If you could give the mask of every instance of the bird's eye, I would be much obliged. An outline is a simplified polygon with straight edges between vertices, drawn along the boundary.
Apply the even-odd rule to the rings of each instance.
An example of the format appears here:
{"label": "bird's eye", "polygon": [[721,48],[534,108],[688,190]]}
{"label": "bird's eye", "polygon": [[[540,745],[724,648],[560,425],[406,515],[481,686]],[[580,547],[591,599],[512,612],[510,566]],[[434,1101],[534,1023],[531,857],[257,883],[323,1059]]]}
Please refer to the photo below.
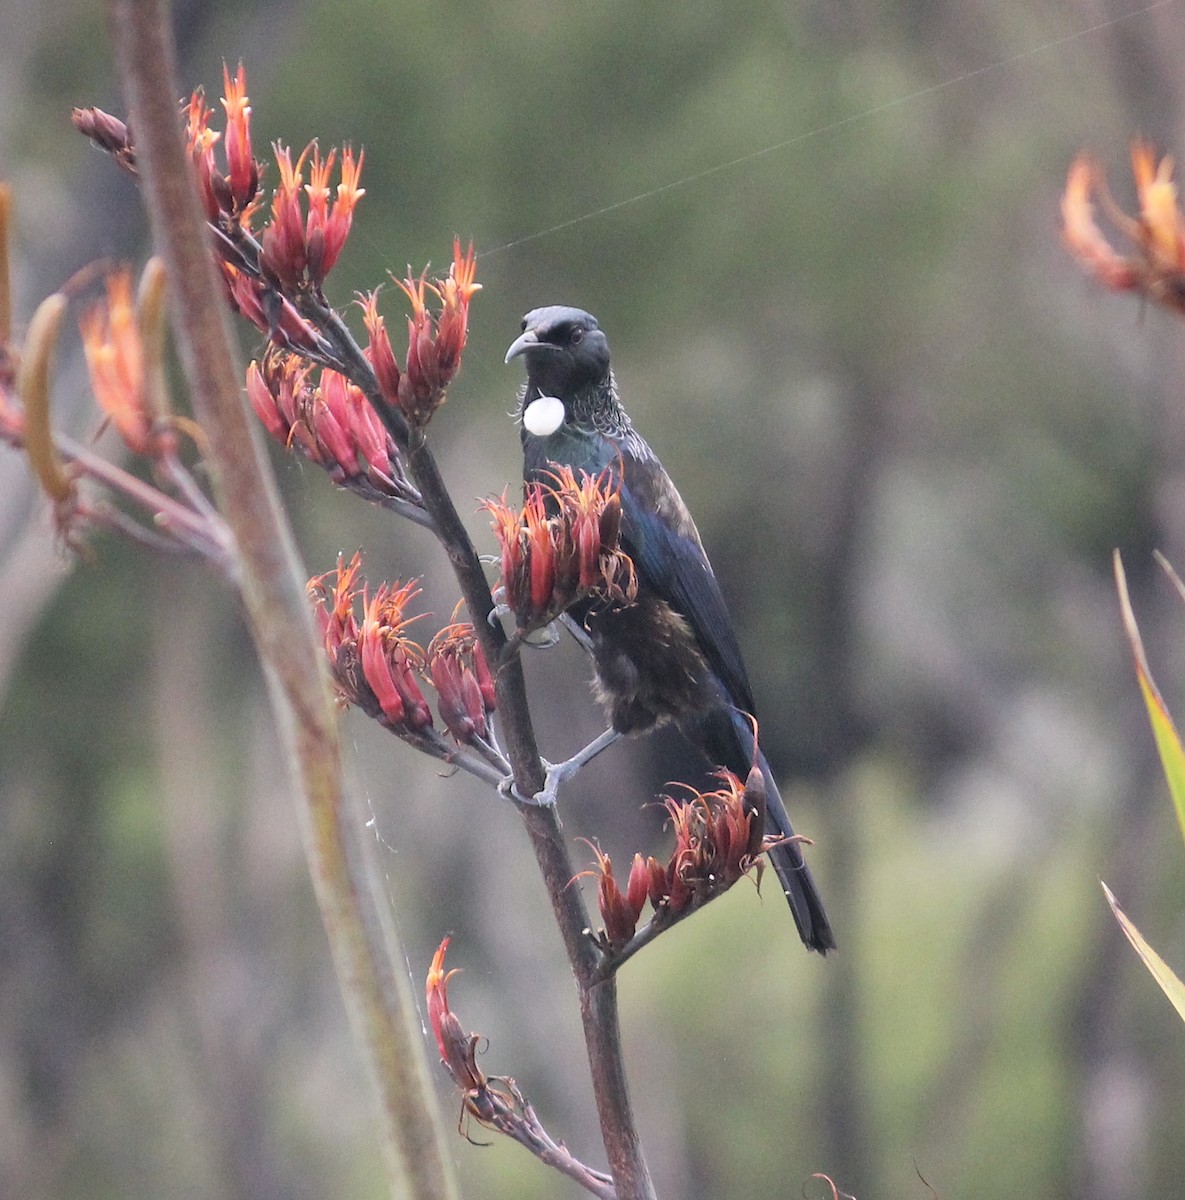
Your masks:
{"label": "bird's eye", "polygon": [[520,331],[525,332],[527,328],[527,320],[524,316],[520,324]]}
{"label": "bird's eye", "polygon": [[583,340],[584,334],[584,329],[577,327],[572,330],[569,341],[573,345],[577,345]]}

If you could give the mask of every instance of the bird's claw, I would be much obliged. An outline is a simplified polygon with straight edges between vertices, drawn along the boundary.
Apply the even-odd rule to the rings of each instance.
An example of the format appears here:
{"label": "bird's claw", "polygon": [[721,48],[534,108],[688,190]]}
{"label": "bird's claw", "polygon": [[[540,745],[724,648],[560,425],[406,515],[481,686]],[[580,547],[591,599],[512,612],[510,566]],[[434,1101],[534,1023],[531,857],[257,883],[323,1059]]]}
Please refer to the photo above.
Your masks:
{"label": "bird's claw", "polygon": [[554,807],[556,803],[556,791],[560,783],[551,788],[550,764],[546,764],[549,772],[544,789],[531,796],[527,796],[520,792],[512,775],[508,775],[501,780],[497,786],[499,793],[507,799],[519,804],[530,805],[534,807]]}
{"label": "bird's claw", "polygon": [[544,788],[533,797],[533,803],[540,805],[555,806],[558,799],[558,789],[581,769],[583,763],[575,759],[569,759],[557,764],[549,763],[544,759],[546,771]]}

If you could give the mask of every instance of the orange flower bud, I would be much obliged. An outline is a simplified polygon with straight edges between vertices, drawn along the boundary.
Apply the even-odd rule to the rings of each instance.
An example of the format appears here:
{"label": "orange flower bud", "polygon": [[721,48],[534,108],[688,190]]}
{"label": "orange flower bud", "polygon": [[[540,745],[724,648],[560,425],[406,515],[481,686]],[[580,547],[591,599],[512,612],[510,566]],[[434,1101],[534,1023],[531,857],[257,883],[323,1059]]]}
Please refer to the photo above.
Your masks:
{"label": "orange flower bud", "polygon": [[146,397],[144,350],[135,314],[131,272],[124,270],[108,275],[105,300],[94,304],[80,319],[84,349],[93,390],[98,404],[129,448],[136,454],[152,454],[172,439],[171,434],[155,432]]}
{"label": "orange flower bud", "polygon": [[476,1047],[480,1040],[478,1035],[465,1033],[458,1019],[449,1006],[447,984],[457,971],[444,972],[443,962],[451,938],[445,937],[435,952],[426,982],[426,1000],[429,1023],[435,1036],[442,1063],[460,1088],[466,1092],[485,1090],[488,1081],[476,1063]]}
{"label": "orange flower bud", "polygon": [[362,299],[364,322],[368,334],[369,342],[366,352],[385,400],[392,405],[398,404],[400,378],[401,374],[386,330],[384,319],[377,311],[377,292],[371,292]]}
{"label": "orange flower bud", "polygon": [[235,78],[231,79],[227,65],[223,66],[224,95],[222,102],[227,118],[225,150],[228,167],[228,180],[234,215],[241,214],[252,204],[259,187],[259,167],[253,155],[250,133],[250,108],[246,91],[245,67],[240,62]]}

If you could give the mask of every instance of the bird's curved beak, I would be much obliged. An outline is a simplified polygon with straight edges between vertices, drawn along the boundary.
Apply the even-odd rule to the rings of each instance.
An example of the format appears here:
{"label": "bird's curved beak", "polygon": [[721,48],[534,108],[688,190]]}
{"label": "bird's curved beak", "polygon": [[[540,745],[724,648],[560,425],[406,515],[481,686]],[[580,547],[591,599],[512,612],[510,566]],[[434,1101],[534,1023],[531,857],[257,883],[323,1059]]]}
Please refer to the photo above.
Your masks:
{"label": "bird's curved beak", "polygon": [[530,349],[540,345],[536,332],[532,329],[527,329],[511,344],[505,356],[504,362],[508,364],[513,359]]}

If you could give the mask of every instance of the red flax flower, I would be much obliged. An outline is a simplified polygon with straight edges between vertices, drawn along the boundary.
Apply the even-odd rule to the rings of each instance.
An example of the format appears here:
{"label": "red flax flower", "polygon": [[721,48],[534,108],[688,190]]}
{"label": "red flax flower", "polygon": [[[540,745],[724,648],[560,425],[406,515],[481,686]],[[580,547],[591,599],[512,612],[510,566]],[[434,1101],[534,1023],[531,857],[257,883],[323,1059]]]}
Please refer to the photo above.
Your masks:
{"label": "red flax flower", "polygon": [[379,314],[377,304],[377,292],[373,291],[361,298],[360,303],[363,310],[363,318],[369,341],[365,354],[373,370],[384,399],[389,405],[398,406],[401,373],[386,330],[384,318]]}
{"label": "red flax flower", "polygon": [[250,120],[251,110],[246,93],[246,79],[244,65],[240,62],[235,78],[231,79],[227,65],[223,66],[224,95],[222,102],[227,118],[225,148],[228,171],[225,181],[229,188],[234,213],[242,220],[244,213],[248,213],[259,189],[260,168],[253,155],[250,133]]}
{"label": "red flax flower", "polygon": [[[1127,216],[1112,200],[1100,168],[1088,156],[1080,155],[1070,168],[1062,201],[1063,235],[1069,249],[1105,286],[1117,290],[1134,290],[1167,307],[1185,314],[1185,220],[1178,204],[1172,159],[1166,156],[1157,163],[1151,145],[1138,140],[1132,146],[1132,166],[1140,211],[1138,217]],[[1114,226],[1133,244],[1134,253],[1122,255],[1112,246],[1095,222],[1092,198],[1096,192]]]}
{"label": "red flax flower", "polygon": [[624,893],[616,881],[609,857],[594,846],[595,864],[586,874],[596,877],[604,944],[614,950],[624,947],[634,935],[646,901],[653,909],[652,925],[662,927],[729,889],[734,883],[756,869],[759,881],[762,867],[760,856],[768,847],[763,838],[765,815],[765,786],[760,771],[755,767],[744,784],[729,771],[718,771],[721,788],[705,793],[690,789],[687,799],[662,798],[675,834],[675,844],[666,863],[635,854]]}
{"label": "red flax flower", "polygon": [[161,448],[162,440],[173,436],[155,429],[146,394],[144,350],[135,312],[131,271],[121,270],[107,276],[105,299],[92,305],[79,320],[92,389],[99,406],[129,448],[136,454],[151,454]]}
{"label": "red flax flower", "polygon": [[[246,92],[245,67],[240,63],[233,80],[225,63],[223,70],[224,96],[221,101],[226,117],[225,137],[209,125],[214,112],[206,103],[203,89],[195,90],[185,108],[187,141],[207,219],[216,225],[229,229],[240,226],[248,230],[258,203],[261,169],[254,157],[250,133],[251,110]],[[219,141],[223,141],[225,168],[219,164],[215,149]]]}
{"label": "red flax flower", "polygon": [[[289,293],[305,286],[318,290],[337,261],[352,226],[354,209],[365,191],[358,186],[364,155],[355,158],[349,146],[341,154],[340,182],[331,203],[329,179],[338,153],[333,149],[323,160],[316,142],[309,144],[293,164],[290,150],[277,143],[274,147],[280,178],[272,197],[271,220],[262,233],[261,270]],[[309,170],[309,183],[305,183],[306,163]]]}
{"label": "red flax flower", "polygon": [[595,865],[583,874],[595,876],[598,885],[597,902],[603,924],[604,938],[609,946],[616,949],[625,945],[635,933],[638,922],[648,897],[649,871],[646,861],[639,855],[634,856],[626,891],[622,891],[614,875],[611,859],[594,844],[589,843],[595,857]]}
{"label": "red flax flower", "polygon": [[[426,982],[426,998],[429,1022],[436,1039],[442,1063],[465,1094],[466,1108],[487,1089],[487,1078],[476,1064],[476,1049],[481,1035],[465,1032],[458,1018],[448,1005],[447,986],[449,980],[459,972],[455,969],[445,973],[443,963],[450,939],[446,936],[440,944],[433,958]],[[482,1119],[481,1111],[474,1111],[474,1115]]]}
{"label": "red flax flower", "polygon": [[481,645],[476,638],[473,626],[466,622],[454,622],[438,632],[429,645],[427,653],[429,675],[438,696],[438,708],[442,721],[458,743],[469,744],[475,737],[484,739],[488,732],[487,714],[494,710],[495,702],[493,681]]}
{"label": "red flax flower", "polygon": [[582,471],[578,480],[570,468],[561,467],[552,475],[554,483],[528,483],[523,509],[513,510],[504,499],[484,502],[501,549],[502,581],[507,606],[514,612],[519,628],[528,631],[547,624],[582,596],[596,594],[613,604],[630,604],[636,598],[637,586],[633,563],[620,547],[621,507],[619,487],[608,470],[594,477]]}
{"label": "red flax flower", "polygon": [[[345,703],[356,706],[396,732],[407,733],[425,729],[432,725],[432,715],[416,678],[424,662],[423,650],[406,635],[406,626],[416,618],[407,616],[404,611],[420,590],[413,581],[400,587],[383,583],[372,596],[365,586],[358,586],[362,558],[356,553],[347,565],[340,555],[336,570],[311,579],[308,586],[338,694]],[[361,599],[361,620],[355,608]]]}
{"label": "red flax flower", "polygon": [[310,460],[325,468],[335,482],[375,498],[401,495],[396,448],[361,390],[338,372],[323,368],[316,386],[312,382],[313,368],[295,356],[270,348],[261,362],[252,362],[246,376],[247,393],[252,406],[271,436],[286,447],[296,447]]}
{"label": "red flax flower", "polygon": [[[408,345],[406,366],[398,386],[399,404],[409,423],[422,428],[446,398],[447,389],[458,371],[467,335],[468,310],[471,299],[481,286],[475,283],[475,254],[472,246],[462,255],[459,240],[454,240],[454,261],[447,278],[429,284],[425,272],[418,277],[411,274],[397,284],[409,299],[412,311],[408,321]],[[440,313],[435,318],[428,308],[429,293],[440,302]]]}

